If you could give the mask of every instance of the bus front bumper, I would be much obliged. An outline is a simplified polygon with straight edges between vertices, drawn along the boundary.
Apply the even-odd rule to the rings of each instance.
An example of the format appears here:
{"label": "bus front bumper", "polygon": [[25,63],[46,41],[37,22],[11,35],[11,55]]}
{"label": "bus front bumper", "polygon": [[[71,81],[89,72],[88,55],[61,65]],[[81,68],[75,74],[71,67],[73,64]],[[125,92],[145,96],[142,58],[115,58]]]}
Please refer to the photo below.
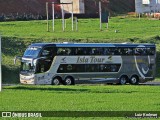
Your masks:
{"label": "bus front bumper", "polygon": [[20,73],[20,83],[23,84],[35,84],[35,79],[34,75],[29,76],[21,75]]}

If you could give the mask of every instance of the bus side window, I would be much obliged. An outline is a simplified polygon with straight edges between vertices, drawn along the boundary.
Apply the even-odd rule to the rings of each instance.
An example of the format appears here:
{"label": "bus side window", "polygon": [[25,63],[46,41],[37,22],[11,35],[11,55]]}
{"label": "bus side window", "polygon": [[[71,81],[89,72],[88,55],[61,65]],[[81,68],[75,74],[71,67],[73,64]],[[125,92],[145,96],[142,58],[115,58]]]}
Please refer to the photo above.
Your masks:
{"label": "bus side window", "polygon": [[58,48],[57,53],[57,55],[71,55],[72,53],[72,49],[70,48]]}
{"label": "bus side window", "polygon": [[77,48],[76,51],[76,55],[83,55],[83,51],[82,48]]}
{"label": "bus side window", "polygon": [[115,55],[115,48],[109,48],[109,54],[111,55]]}
{"label": "bus side window", "polygon": [[126,54],[128,55],[132,55],[133,53],[133,49],[131,48],[127,48]]}
{"label": "bus side window", "polygon": [[133,52],[132,48],[121,48],[121,54],[124,55],[132,55],[133,53]]}
{"label": "bus side window", "polygon": [[146,48],[146,53],[149,55],[154,55],[155,53],[155,49],[153,48]]}
{"label": "bus side window", "polygon": [[106,50],[106,54],[109,55],[115,55],[115,52],[114,48],[107,48]]}
{"label": "bus side window", "polygon": [[98,48],[98,55],[103,55],[103,48]]}
{"label": "bus side window", "polygon": [[54,52],[54,48],[52,47],[48,47],[44,48],[40,56],[45,57],[49,57],[53,58],[55,54]]}
{"label": "bus side window", "polygon": [[72,51],[72,49],[70,48],[65,48],[65,54],[67,55],[71,55]]}
{"label": "bus side window", "polygon": [[121,53],[121,48],[115,48],[114,54],[116,55],[120,55]]}
{"label": "bus side window", "polygon": [[47,50],[43,50],[41,56],[49,56],[50,52]]}
{"label": "bus side window", "polygon": [[77,55],[88,55],[88,52],[89,48],[85,47],[83,48],[79,47],[81,48],[76,48],[75,53]]}
{"label": "bus side window", "polygon": [[139,48],[135,48],[134,51],[134,55],[140,55],[140,51]]}
{"label": "bus side window", "polygon": [[96,48],[91,48],[90,51],[90,55],[96,55]]}
{"label": "bus side window", "polygon": [[57,55],[63,55],[64,53],[64,49],[62,48],[58,48],[57,51]]}
{"label": "bus side window", "polygon": [[103,48],[101,47],[96,47],[98,48],[93,48],[94,50],[94,55],[103,55]]}
{"label": "bus side window", "polygon": [[104,55],[111,55],[109,48],[104,48],[103,56]]}
{"label": "bus side window", "polygon": [[142,48],[142,55],[147,55],[147,53],[146,48]]}
{"label": "bus side window", "polygon": [[135,48],[134,51],[134,55],[147,55],[148,53],[147,54],[147,49],[145,48]]}
{"label": "bus side window", "polygon": [[155,48],[151,48],[151,55],[154,55],[156,51],[155,52]]}

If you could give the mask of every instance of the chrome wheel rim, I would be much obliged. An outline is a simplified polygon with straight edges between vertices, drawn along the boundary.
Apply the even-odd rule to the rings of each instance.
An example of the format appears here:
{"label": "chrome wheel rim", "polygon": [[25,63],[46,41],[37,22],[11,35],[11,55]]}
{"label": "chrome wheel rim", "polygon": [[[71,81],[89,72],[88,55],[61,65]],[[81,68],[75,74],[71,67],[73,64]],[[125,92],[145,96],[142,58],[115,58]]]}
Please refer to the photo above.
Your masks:
{"label": "chrome wheel rim", "polygon": [[58,85],[59,84],[59,80],[58,79],[54,79],[53,81],[54,85]]}
{"label": "chrome wheel rim", "polygon": [[67,85],[71,85],[72,81],[70,78],[67,78],[65,82],[66,82]]}
{"label": "chrome wheel rim", "polygon": [[137,79],[134,77],[131,78],[131,83],[134,84],[137,82]]}
{"label": "chrome wheel rim", "polygon": [[122,86],[124,84],[126,84],[126,78],[122,77],[124,78],[121,78],[121,82]]}

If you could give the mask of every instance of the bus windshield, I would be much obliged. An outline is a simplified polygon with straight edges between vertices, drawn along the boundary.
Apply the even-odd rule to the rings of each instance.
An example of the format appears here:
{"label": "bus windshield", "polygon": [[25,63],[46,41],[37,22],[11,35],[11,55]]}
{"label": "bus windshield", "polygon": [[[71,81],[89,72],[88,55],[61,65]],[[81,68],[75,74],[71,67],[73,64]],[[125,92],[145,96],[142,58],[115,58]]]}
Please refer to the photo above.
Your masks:
{"label": "bus windshield", "polygon": [[28,62],[21,62],[21,71],[36,72],[35,71],[35,67],[30,65],[32,64]]}
{"label": "bus windshield", "polygon": [[30,57],[34,58],[38,57],[39,53],[41,49],[41,48],[34,47],[31,47],[27,48],[27,49],[24,54],[24,57]]}

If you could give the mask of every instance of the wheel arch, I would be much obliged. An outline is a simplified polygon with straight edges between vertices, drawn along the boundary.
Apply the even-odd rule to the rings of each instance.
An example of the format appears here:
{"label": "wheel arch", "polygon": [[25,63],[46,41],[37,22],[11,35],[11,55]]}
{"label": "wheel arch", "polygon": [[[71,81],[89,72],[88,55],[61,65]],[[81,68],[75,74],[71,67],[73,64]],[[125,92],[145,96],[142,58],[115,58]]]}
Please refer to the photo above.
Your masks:
{"label": "wheel arch", "polygon": [[139,81],[139,76],[137,74],[133,74],[129,77],[132,78],[134,76],[136,76],[138,79]]}

